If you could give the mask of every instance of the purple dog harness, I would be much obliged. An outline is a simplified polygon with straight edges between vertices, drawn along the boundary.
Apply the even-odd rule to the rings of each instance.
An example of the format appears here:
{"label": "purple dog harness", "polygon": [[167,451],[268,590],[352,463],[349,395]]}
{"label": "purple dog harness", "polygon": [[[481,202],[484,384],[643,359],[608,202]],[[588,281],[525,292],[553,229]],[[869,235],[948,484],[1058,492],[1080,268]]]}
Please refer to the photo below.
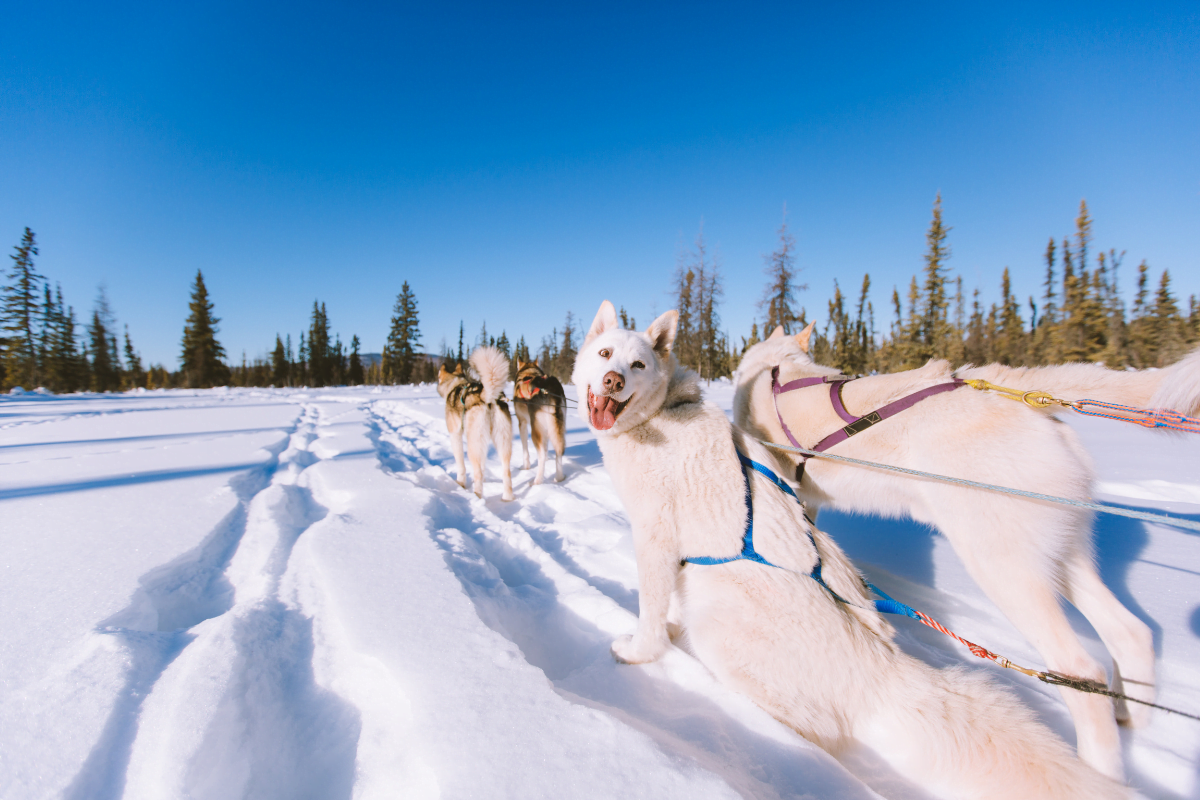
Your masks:
{"label": "purple dog harness", "polygon": [[[956,389],[967,384],[963,380],[955,378],[950,382],[932,386],[885,405],[862,416],[856,417],[847,411],[842,400],[842,387],[853,379],[842,376],[822,376],[798,379],[781,385],[779,381],[779,366],[774,366],[771,371],[773,400],[779,422],[786,437],[794,447],[804,449],[803,445],[796,439],[786,424],[779,409],[778,395],[799,389],[826,383],[830,385],[830,400],[835,411],[847,424],[808,449],[819,452],[823,452],[882,421],[901,412],[932,396]],[[799,483],[803,476],[807,455],[801,455],[796,470],[795,480]]]}

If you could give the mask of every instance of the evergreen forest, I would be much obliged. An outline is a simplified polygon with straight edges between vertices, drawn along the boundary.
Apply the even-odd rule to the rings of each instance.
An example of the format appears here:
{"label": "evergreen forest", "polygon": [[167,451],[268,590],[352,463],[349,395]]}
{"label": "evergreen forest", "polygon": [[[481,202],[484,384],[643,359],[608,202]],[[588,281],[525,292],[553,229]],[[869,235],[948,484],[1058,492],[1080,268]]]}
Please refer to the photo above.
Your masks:
{"label": "evergreen forest", "polygon": [[[1070,234],[1048,240],[1041,258],[1044,268],[1039,297],[1017,298],[1007,266],[1000,277],[1000,300],[985,307],[975,286],[968,298],[962,277],[952,274],[950,237],[939,196],[934,200],[921,273],[913,275],[903,294],[893,286],[887,308],[878,316],[870,298],[871,278],[866,274],[852,296],[835,280],[823,314],[813,314],[812,352],[816,360],[853,375],[918,367],[932,358],[948,359],[954,366],[997,362],[1020,367],[1069,362],[1099,362],[1115,369],[1168,366],[1200,343],[1200,306],[1194,293],[1183,302],[1166,269],[1156,274],[1144,260],[1131,270],[1125,263],[1125,252],[1093,247],[1093,221],[1083,200]],[[562,324],[536,342],[489,333],[486,322],[469,338],[461,320],[456,344],[444,343],[435,354],[423,349],[418,300],[406,280],[396,296],[387,337],[378,354],[366,354],[357,333],[346,343],[333,331],[324,302],[313,300],[308,330],[278,335],[259,357],[232,361],[219,340],[219,320],[201,272],[196,272],[183,325],[177,366],[144,365],[126,326],[120,327],[102,285],[85,315],[65,302],[62,287],[37,272],[38,244],[34,232],[25,227],[0,290],[0,390],[41,388],[52,393],[213,386],[318,386],[421,383],[435,380],[439,366],[464,362],[476,345],[494,345],[510,358],[514,376],[518,362],[533,360],[564,382],[569,379],[585,325],[568,310]],[[784,221],[775,250],[764,257],[762,293],[749,334],[735,339],[722,328],[720,313],[724,295],[722,265],[700,232],[692,247],[679,253],[671,280],[671,298],[680,315],[675,350],[680,361],[710,380],[732,375],[743,352],[779,327],[793,335],[809,324],[809,312],[799,299],[809,287],[801,282],[796,243]],[[1125,304],[1121,281],[1134,281],[1133,303]],[[622,307],[619,314],[623,327],[634,329],[638,324]]]}

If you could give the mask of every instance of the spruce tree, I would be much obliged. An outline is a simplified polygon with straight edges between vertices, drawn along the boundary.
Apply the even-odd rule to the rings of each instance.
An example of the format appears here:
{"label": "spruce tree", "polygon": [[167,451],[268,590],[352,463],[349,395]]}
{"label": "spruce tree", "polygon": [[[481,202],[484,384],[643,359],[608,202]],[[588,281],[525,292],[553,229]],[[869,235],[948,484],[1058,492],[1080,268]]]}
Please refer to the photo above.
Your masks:
{"label": "spruce tree", "polygon": [[144,386],[145,377],[140,355],[135,350],[132,344],[127,325],[124,330],[125,376],[122,382],[125,388],[135,388]]}
{"label": "spruce tree", "polygon": [[964,349],[964,359],[966,363],[981,365],[988,362],[988,349],[986,339],[986,329],[983,311],[980,301],[978,287],[973,292],[972,312],[967,327],[967,334]]}
{"label": "spruce tree", "polygon": [[289,366],[285,346],[279,334],[277,334],[275,346],[272,353],[272,365],[271,380],[273,385],[277,387],[283,387],[288,385],[288,370]]}
{"label": "spruce tree", "polygon": [[1169,271],[1164,270],[1161,276],[1159,287],[1156,292],[1152,320],[1152,327],[1155,345],[1154,366],[1163,367],[1172,364],[1185,354],[1186,336],[1177,304],[1171,292]]}
{"label": "spruce tree", "polygon": [[672,351],[681,364],[689,367],[696,368],[694,317],[695,313],[696,275],[687,263],[685,253],[679,252],[675,276],[674,303],[678,316],[675,341]]}
{"label": "spruce tree", "polygon": [[568,383],[574,368],[574,364],[577,354],[577,337],[576,322],[572,312],[568,311],[565,319],[564,326],[561,336],[561,342],[555,355],[553,372],[564,384]]}
{"label": "spruce tree", "polygon": [[119,385],[119,376],[117,368],[113,363],[108,342],[109,337],[105,314],[98,308],[93,310],[92,320],[88,330],[92,357],[91,370],[91,387],[93,391],[102,392],[115,390]]}
{"label": "spruce tree", "polygon": [[333,381],[334,363],[334,354],[329,339],[328,322],[324,303],[314,301],[310,323],[308,342],[308,373],[312,386],[329,386]]}
{"label": "spruce tree", "polygon": [[741,355],[744,355],[748,349],[761,341],[758,326],[756,321],[753,321],[752,324],[749,338],[742,337]]}
{"label": "spruce tree", "polygon": [[203,280],[202,272],[198,270],[189,301],[189,315],[186,321],[182,340],[181,369],[185,386],[192,388],[203,388],[226,383],[230,372],[224,362],[225,351],[216,337],[219,318],[213,316],[213,307]]}
{"label": "spruce tree", "polygon": [[965,363],[965,344],[966,328],[965,299],[963,291],[963,280],[961,274],[955,279],[954,314],[954,320],[951,331],[950,344],[947,355],[953,366],[959,366]]}
{"label": "spruce tree", "polygon": [[[389,361],[384,380],[391,383],[407,383],[411,381],[417,354],[416,349],[420,342],[419,319],[417,300],[408,283],[405,280],[394,304],[391,326],[385,348]],[[461,359],[463,347],[463,327],[460,321],[460,332],[459,351]]]}
{"label": "spruce tree", "polygon": [[35,388],[40,382],[38,359],[38,329],[42,323],[40,304],[41,296],[40,285],[44,278],[36,272],[33,257],[39,254],[34,233],[26,226],[21,242],[10,257],[13,263],[0,298],[0,336],[2,372],[0,376],[4,388],[21,385],[29,389]]}
{"label": "spruce tree", "polygon": [[997,339],[992,356],[1001,363],[1014,366],[1023,364],[1026,353],[1025,331],[1020,313],[1020,306],[1012,290],[1009,269],[1005,266],[1002,277],[1002,302],[997,323]]}
{"label": "spruce tree", "polygon": [[359,338],[356,334],[351,337],[349,361],[347,371],[347,382],[351,385],[360,385],[364,383],[364,372],[360,354],[360,342]]}
{"label": "spruce tree", "polygon": [[941,197],[939,192],[935,199],[930,226],[926,234],[927,250],[925,256],[925,275],[919,352],[916,360],[923,362],[931,358],[946,358],[949,350],[950,327],[948,320],[948,302],[945,286],[947,279],[945,261],[951,256],[946,241],[950,228],[942,223]]}
{"label": "spruce tree", "polygon": [[766,311],[763,332],[764,336],[769,336],[777,326],[782,326],[786,334],[794,333],[793,326],[803,317],[803,311],[797,314],[795,308],[795,292],[808,289],[807,285],[795,284],[798,271],[795,265],[795,241],[789,232],[785,220],[779,230],[779,244],[776,250],[765,258],[766,264],[764,271],[768,278],[768,283],[758,307]]}

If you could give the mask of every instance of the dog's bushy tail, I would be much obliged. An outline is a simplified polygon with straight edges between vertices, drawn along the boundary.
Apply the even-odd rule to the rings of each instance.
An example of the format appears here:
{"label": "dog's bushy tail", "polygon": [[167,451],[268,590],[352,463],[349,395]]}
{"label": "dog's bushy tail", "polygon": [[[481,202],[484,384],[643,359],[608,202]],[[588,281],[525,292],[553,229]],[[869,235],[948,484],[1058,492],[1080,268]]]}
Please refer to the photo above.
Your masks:
{"label": "dog's bushy tail", "polygon": [[472,353],[469,360],[472,367],[479,376],[484,388],[481,394],[481,399],[486,403],[493,403],[502,393],[509,376],[509,359],[495,347],[479,347]]}
{"label": "dog's bushy tail", "polygon": [[1151,407],[1173,409],[1189,416],[1200,416],[1200,347],[1176,363],[1160,371],[1163,376],[1162,380],[1151,400]]}
{"label": "dog's bushy tail", "polygon": [[1022,798],[1026,800],[1126,800],[1132,796],[1130,790],[1090,768],[1077,758],[1072,748],[1034,718],[1034,714],[1007,691],[986,678],[961,668],[937,670],[918,662],[909,662],[909,668],[897,670],[896,702],[874,719],[867,743],[898,758],[903,773],[926,776],[936,793],[962,798]]}

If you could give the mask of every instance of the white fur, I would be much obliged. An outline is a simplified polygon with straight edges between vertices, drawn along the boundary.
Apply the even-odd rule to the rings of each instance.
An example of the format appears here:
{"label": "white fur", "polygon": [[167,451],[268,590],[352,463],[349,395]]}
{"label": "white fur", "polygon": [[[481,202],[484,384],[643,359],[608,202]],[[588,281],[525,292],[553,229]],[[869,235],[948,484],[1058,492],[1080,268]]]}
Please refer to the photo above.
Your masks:
{"label": "white fur", "polygon": [[[595,431],[604,460],[631,520],[638,567],[640,612],[636,633],[613,642],[614,657],[633,664],[657,659],[670,645],[668,611],[683,632],[681,642],[715,674],[809,739],[834,752],[854,738],[877,748],[901,773],[942,796],[961,798],[1127,798],[1127,790],[1078,762],[1066,746],[1007,693],[965,669],[937,670],[902,653],[892,642],[892,627],[871,607],[859,574],[833,541],[805,521],[802,507],[755,472],[752,479],[755,549],[781,569],[742,560],[712,567],[680,563],[693,556],[730,557],[740,552],[746,521],[743,472],[734,445],[754,460],[769,464],[769,451],[729,424],[719,409],[702,401],[696,374],[679,366],[670,352],[676,325],[675,311],[662,315],[644,334],[618,328],[611,304],[604,302],[577,358],[573,379],[581,394],[580,412],[591,428],[586,394],[603,392],[604,375],[614,371],[626,379],[615,399],[626,404],[611,429]],[[809,577],[819,553],[828,584],[857,608],[841,604]]]}
{"label": "white fur", "polygon": [[502,394],[508,379],[509,369],[509,359],[495,347],[479,347],[470,355],[469,362],[471,366],[479,376],[484,388],[481,397],[486,404],[494,403]]}
{"label": "white fur", "polygon": [[1162,370],[1163,378],[1150,401],[1150,407],[1175,409],[1189,416],[1200,416],[1200,347],[1175,364]]}
{"label": "white fur", "polygon": [[[1061,593],[1090,620],[1114,659],[1113,688],[1146,701],[1154,698],[1155,665],[1151,630],[1118,602],[1094,569],[1090,514],[1064,507],[816,459],[808,460],[799,494],[814,512],[821,505],[890,517],[908,516],[941,529],[981,588],[1038,649],[1050,670],[1104,682],[1105,668],[1086,652],[1059,605]],[[833,448],[835,454],[1081,500],[1090,499],[1093,473],[1090,460],[1071,428],[1055,421],[1061,406],[1041,413],[998,395],[963,388],[930,398]],[[1028,369],[996,365],[958,370],[959,377],[981,377],[1000,385],[1024,390],[1043,389],[1066,399],[1090,398],[1146,407],[1154,394],[1196,384],[1194,354],[1192,366],[1141,372],[1117,372],[1092,364]],[[802,338],[777,334],[746,352],[735,377],[734,421],[757,438],[789,445],[779,423],[770,387],[772,366],[781,365],[780,382],[838,371],[814,363],[802,346]],[[1075,722],[1080,757],[1114,779],[1123,774],[1118,733],[1111,700],[1063,688],[1062,694]],[[918,370],[861,378],[845,385],[843,397],[849,413],[862,414],[920,389],[951,379],[948,363],[933,361]],[[828,386],[815,386],[778,395],[779,410],[799,443],[809,447],[844,424],[833,410]],[[1149,707],[1120,703],[1116,714],[1137,727],[1149,721]],[[772,450],[775,461],[791,476],[799,458]],[[1200,392],[1179,402],[1179,408],[1195,408]]]}

